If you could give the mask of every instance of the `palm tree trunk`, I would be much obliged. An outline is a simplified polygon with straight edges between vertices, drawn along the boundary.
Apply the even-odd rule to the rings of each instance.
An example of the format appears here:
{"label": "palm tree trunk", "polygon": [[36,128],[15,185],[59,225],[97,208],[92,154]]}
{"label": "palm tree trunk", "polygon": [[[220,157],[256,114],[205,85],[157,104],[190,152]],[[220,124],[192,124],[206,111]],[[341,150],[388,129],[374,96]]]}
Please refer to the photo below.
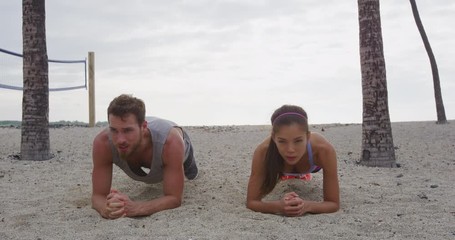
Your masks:
{"label": "palm tree trunk", "polygon": [[382,167],[395,167],[396,164],[391,125],[388,107],[388,97],[386,75],[385,62],[383,50],[382,34],[380,16],[379,0],[358,0],[359,16],[359,25],[360,53],[362,81],[363,107],[362,142],[362,152],[360,162],[362,165]]}
{"label": "palm tree trunk", "polygon": [[45,15],[45,0],[23,0],[23,90],[21,140],[21,159],[26,160],[46,160],[51,158],[50,150],[49,129],[49,121],[48,117],[49,109],[48,61],[46,44]]}
{"label": "palm tree trunk", "polygon": [[434,92],[436,104],[437,116],[437,124],[443,124],[447,123],[441,90],[440,83],[439,75],[436,61],[431,47],[424,28],[420,18],[419,14],[415,0],[410,0],[411,5],[414,18],[423,42],[429,58],[432,71],[434,87]]}

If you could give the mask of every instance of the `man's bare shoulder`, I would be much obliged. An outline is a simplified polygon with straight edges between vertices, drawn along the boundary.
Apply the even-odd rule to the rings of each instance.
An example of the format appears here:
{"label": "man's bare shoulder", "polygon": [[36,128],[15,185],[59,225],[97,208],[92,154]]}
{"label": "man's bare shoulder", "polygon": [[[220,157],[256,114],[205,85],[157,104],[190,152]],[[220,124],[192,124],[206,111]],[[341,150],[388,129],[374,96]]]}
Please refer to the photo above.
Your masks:
{"label": "man's bare shoulder", "polygon": [[183,142],[183,133],[181,129],[179,128],[175,128],[175,127],[170,130],[166,139],[166,142],[165,147],[168,146],[179,146],[184,147]]}
{"label": "man's bare shoulder", "polygon": [[109,142],[109,131],[108,129],[104,129],[98,133],[95,137],[93,141],[94,146],[102,144],[100,145],[108,144]]}
{"label": "man's bare shoulder", "polygon": [[94,160],[100,159],[111,159],[112,157],[112,153],[110,144],[109,139],[109,131],[108,129],[104,129],[96,135],[93,141],[93,156]]}

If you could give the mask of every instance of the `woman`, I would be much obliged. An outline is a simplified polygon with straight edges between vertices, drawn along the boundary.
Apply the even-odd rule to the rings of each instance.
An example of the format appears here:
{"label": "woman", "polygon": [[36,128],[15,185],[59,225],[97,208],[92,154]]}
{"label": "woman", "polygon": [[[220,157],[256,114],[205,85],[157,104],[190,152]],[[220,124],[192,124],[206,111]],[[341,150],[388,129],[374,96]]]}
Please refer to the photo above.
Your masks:
{"label": "woman", "polygon": [[[317,133],[311,133],[308,128],[308,120],[306,112],[300,106],[288,105],[284,105],[275,111],[271,117],[272,127],[272,131],[271,136],[266,139],[256,148],[253,156],[251,176],[249,180],[247,196],[247,208],[256,211],[266,213],[281,214],[287,216],[301,216],[307,213],[325,213],[336,212],[339,208],[339,188],[337,172],[337,161],[334,147],[321,135]],[[263,201],[262,198],[273,190],[279,180],[285,180],[291,178],[296,178],[306,180],[311,179],[311,174],[319,171],[322,170],[323,178],[323,201],[318,202],[314,201],[305,200],[293,192],[286,193],[280,200],[272,201]]]}

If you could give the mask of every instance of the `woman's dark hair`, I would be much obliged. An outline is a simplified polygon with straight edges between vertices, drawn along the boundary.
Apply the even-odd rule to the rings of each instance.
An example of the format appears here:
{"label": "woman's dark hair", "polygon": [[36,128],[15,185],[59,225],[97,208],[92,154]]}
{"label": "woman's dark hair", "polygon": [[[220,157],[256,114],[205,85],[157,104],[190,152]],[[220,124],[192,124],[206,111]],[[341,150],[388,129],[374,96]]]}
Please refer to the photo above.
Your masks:
{"label": "woman's dark hair", "polygon": [[109,115],[111,114],[115,116],[119,117],[123,119],[127,114],[133,114],[137,120],[139,125],[143,123],[145,119],[145,105],[142,100],[126,94],[122,94],[112,100],[107,110],[108,118],[109,120]]}
{"label": "woman's dark hair", "polygon": [[280,154],[277,147],[275,142],[273,140],[274,136],[282,126],[288,126],[295,123],[301,126],[307,132],[309,131],[308,124],[308,120],[307,113],[301,107],[293,105],[283,105],[274,112],[271,117],[272,129],[272,136],[266,153],[265,160],[265,171],[266,175],[261,187],[261,192],[264,196],[269,193],[273,190],[277,183],[279,178],[283,171],[284,165],[284,160]]}

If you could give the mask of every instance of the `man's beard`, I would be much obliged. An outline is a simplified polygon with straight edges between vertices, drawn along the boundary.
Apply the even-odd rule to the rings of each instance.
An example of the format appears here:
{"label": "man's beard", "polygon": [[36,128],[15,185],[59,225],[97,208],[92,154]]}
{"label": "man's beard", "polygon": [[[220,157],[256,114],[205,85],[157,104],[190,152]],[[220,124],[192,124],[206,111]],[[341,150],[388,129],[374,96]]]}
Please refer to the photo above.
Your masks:
{"label": "man's beard", "polygon": [[119,153],[120,158],[125,160],[129,157],[131,156],[136,152],[140,145],[142,141],[142,134],[140,131],[140,136],[139,141],[134,144],[135,145],[130,145],[129,148],[130,148],[129,151],[125,152],[120,152],[122,151],[117,150]]}

